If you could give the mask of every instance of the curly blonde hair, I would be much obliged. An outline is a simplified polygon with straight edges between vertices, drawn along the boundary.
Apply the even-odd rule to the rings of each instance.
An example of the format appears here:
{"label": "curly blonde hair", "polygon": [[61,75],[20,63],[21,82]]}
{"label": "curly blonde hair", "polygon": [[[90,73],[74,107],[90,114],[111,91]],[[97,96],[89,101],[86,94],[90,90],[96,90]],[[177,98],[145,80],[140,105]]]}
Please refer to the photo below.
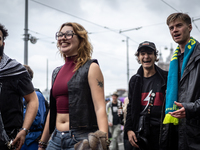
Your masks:
{"label": "curly blonde hair", "polygon": [[[83,26],[77,23],[73,22],[68,22],[63,24],[62,24],[59,30],[59,32],[61,31],[64,26],[71,26],[73,29],[76,35],[77,35],[80,42],[78,48],[78,53],[75,59],[76,65],[74,71],[76,71],[83,65],[87,62],[87,60],[91,59],[92,54],[93,50],[93,48],[90,42],[89,41],[88,35],[87,32]],[[61,54],[61,57],[65,58],[64,59],[64,61],[66,61],[66,57],[65,54],[63,54],[59,48],[59,45],[57,41],[57,47],[59,50]]]}

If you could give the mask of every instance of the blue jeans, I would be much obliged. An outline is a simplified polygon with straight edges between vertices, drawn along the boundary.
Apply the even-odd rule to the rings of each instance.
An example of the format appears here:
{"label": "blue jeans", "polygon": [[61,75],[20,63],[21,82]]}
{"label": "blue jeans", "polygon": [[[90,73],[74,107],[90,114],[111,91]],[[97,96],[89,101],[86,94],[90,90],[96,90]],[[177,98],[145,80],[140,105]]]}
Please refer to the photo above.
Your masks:
{"label": "blue jeans", "polygon": [[52,134],[51,139],[49,142],[48,146],[47,146],[46,150],[74,150],[74,145],[80,141],[84,139],[88,139],[88,135],[90,132],[94,132],[95,130],[72,129],[73,130],[66,131],[62,131],[64,132],[58,131],[56,128]]}

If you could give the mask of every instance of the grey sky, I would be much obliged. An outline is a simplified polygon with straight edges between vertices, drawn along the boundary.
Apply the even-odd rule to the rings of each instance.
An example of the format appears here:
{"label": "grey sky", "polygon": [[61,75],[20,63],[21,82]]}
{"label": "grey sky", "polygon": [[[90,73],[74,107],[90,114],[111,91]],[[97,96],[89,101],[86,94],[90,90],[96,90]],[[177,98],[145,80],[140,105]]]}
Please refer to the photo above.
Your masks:
{"label": "grey sky", "polygon": [[[189,14],[194,19],[200,18],[200,11],[199,13],[200,4],[200,0],[165,0],[164,2],[161,0],[39,0],[29,0],[29,21],[28,25],[30,34],[38,39],[37,44],[31,44],[29,41],[29,57],[28,64],[33,69],[35,74],[33,80],[34,86],[43,90],[46,88],[46,64],[47,58],[49,63],[49,79],[48,84],[50,89],[51,79],[51,74],[54,68],[63,64],[64,63],[58,52],[56,47],[55,32],[57,32],[61,24],[65,22],[77,22],[83,25],[89,33],[90,40],[93,46],[93,58],[97,58],[104,76],[105,84],[105,96],[112,93],[118,88],[127,89],[127,71],[126,66],[127,62],[126,55],[126,42],[122,42],[122,40],[126,40],[126,36],[130,37],[129,44],[129,59],[130,77],[135,74],[139,66],[135,58],[134,54],[139,44],[140,43],[147,40],[152,41],[156,44],[158,50],[162,52],[165,60],[168,55],[170,50],[164,50],[164,46],[170,48],[172,43],[173,48],[175,49],[177,45],[172,39],[169,33],[168,28],[165,22],[169,14],[176,12],[176,10]],[[14,58],[18,61],[23,64],[24,60],[24,40],[23,42],[24,26],[25,0],[0,0],[0,23],[4,25],[9,30],[9,35],[6,40],[5,53],[12,58]],[[193,28],[191,35],[198,40],[200,40],[200,20],[196,20],[194,23],[199,27],[199,31],[193,23]],[[143,27],[140,29],[126,32],[119,34],[120,30],[132,29],[137,27]],[[61,12],[50,8],[37,3],[38,2],[44,4],[59,10],[63,12]],[[72,16],[76,16],[83,19],[79,19]],[[106,30],[104,27],[110,28]]]}

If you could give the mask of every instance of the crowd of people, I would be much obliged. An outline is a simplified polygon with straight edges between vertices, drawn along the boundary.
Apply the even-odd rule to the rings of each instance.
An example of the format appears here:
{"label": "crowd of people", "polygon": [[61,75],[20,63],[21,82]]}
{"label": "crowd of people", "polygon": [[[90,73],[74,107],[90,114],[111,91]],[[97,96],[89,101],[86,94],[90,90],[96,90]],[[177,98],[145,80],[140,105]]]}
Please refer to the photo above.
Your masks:
{"label": "crowd of people", "polygon": [[166,22],[173,40],[178,44],[171,59],[169,70],[165,71],[158,67],[155,63],[159,61],[158,56],[158,51],[154,42],[148,41],[141,42],[138,47],[135,54],[137,61],[141,65],[138,69],[136,74],[131,77],[129,83],[128,96],[124,101],[124,105],[118,98],[118,93],[113,93],[111,101],[105,100],[104,93],[104,81],[102,73],[97,60],[91,58],[93,50],[91,43],[89,42],[87,30],[80,24],[72,22],[63,23],[56,34],[57,46],[61,56],[65,63],[61,66],[57,67],[53,70],[49,104],[38,88],[37,90],[32,83],[33,71],[30,66],[21,64],[4,53],[5,40],[8,35],[8,30],[0,23],[0,150],[7,150],[12,149],[21,150],[31,150],[35,149],[42,150],[109,150],[119,150],[118,143],[118,138],[121,133],[121,126],[124,125],[123,134],[124,132],[123,142],[125,150],[200,150],[200,48],[200,44],[195,38],[190,35],[192,28],[191,18],[186,13],[173,13],[168,16]]}

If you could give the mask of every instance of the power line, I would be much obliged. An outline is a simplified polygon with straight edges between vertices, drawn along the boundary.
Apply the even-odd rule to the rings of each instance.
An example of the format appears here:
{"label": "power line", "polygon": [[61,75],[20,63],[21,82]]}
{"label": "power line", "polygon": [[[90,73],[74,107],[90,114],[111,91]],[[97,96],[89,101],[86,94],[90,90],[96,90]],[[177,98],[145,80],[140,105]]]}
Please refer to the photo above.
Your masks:
{"label": "power line", "polygon": [[126,30],[120,30],[119,33],[130,31],[134,30],[138,30],[142,28],[143,27],[136,27],[138,28],[134,28]]}
{"label": "power line", "polygon": [[[63,11],[50,6],[39,2],[34,0],[30,0],[32,1],[39,4],[52,9],[57,11],[71,16],[79,19],[89,23],[97,26],[111,31],[116,33],[120,33],[118,31],[111,29],[105,26],[100,25],[93,22],[87,20],[79,17],[71,14]],[[138,43],[138,42],[135,41],[129,38],[131,41]],[[128,36],[121,34],[122,35],[126,37]]]}
{"label": "power line", "polygon": [[[198,27],[194,22],[195,21],[200,19],[200,18],[194,19],[192,17],[192,21],[195,26],[200,33],[200,31]],[[179,12],[178,10],[177,10],[173,7],[167,3],[163,0],[160,0],[170,7],[176,11]]]}
{"label": "power line", "polygon": [[192,21],[193,23],[199,32],[200,32],[200,31],[198,27],[195,23],[194,21],[200,19],[200,18],[194,20],[193,18]]}
{"label": "power line", "polygon": [[193,17],[192,20],[193,22],[197,20],[200,20],[200,18],[194,19]]}
{"label": "power line", "polygon": [[[40,35],[45,36],[47,38],[53,38],[51,37],[46,35],[35,31],[29,29],[30,32]],[[40,39],[41,39],[41,38],[40,37]]]}
{"label": "power line", "polygon": [[34,0],[30,0],[32,1],[39,4],[52,9],[60,12],[71,16],[79,19],[92,24],[103,28],[111,30],[108,28],[108,27],[97,24],[93,22],[87,20],[79,17],[71,14],[63,11],[50,6],[39,2]]}
{"label": "power line", "polygon": [[170,7],[176,11],[179,12],[178,10],[177,10],[173,7],[163,0],[160,0]]}
{"label": "power line", "polygon": [[[100,25],[96,23],[90,21],[79,17],[63,11],[58,9],[42,3],[34,0],[30,0],[36,3],[52,9],[57,11],[71,16],[79,19],[94,25],[108,30],[116,33],[120,33],[123,31],[121,30],[116,30],[109,28],[105,26]],[[127,30],[127,31],[134,30],[138,30],[142,28],[142,27],[143,26],[139,27],[132,29]],[[133,42],[138,44],[140,42],[138,42],[134,40],[129,37],[129,40]],[[87,34],[92,34],[101,33],[101,32],[90,32]],[[154,25],[148,25],[143,27],[145,27],[157,25],[159,24],[152,24]],[[122,34],[121,34],[122,36],[127,37],[129,36]],[[102,32],[106,32],[107,31],[102,31]],[[160,24],[162,23],[158,23]],[[123,32],[125,32],[124,30]]]}
{"label": "power line", "polygon": [[161,22],[163,23],[158,23],[150,25],[143,26],[141,27],[146,27],[155,26],[163,24],[165,24],[165,22]]}
{"label": "power line", "polygon": [[[88,32],[88,34],[98,34],[108,32],[112,32],[108,30],[103,30],[105,31],[100,31]],[[116,32],[118,31],[117,29]]]}

